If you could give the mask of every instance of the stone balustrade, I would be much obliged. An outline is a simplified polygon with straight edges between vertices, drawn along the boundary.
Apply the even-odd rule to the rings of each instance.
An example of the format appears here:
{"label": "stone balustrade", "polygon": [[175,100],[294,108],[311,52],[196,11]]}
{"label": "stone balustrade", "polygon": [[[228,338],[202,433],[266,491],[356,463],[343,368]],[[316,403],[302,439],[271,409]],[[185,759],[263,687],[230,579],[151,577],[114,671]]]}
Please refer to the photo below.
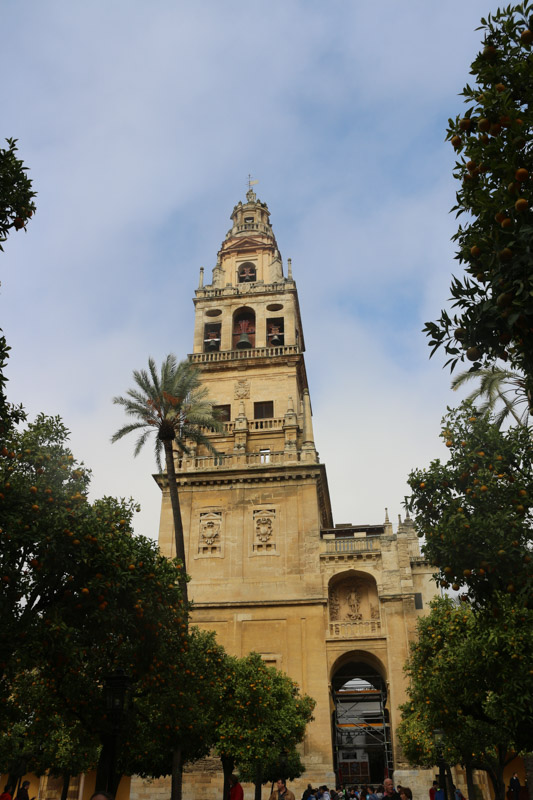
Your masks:
{"label": "stone balustrade", "polygon": [[196,471],[239,469],[253,467],[264,467],[270,465],[294,464],[302,461],[302,454],[298,451],[288,453],[282,452],[264,452],[240,453],[233,453],[198,457],[186,456],[181,457],[176,460],[176,471],[180,473]]}
{"label": "stone balustrade", "polygon": [[293,280],[283,278],[279,282],[271,283],[265,283],[261,281],[231,285],[223,287],[214,287],[210,285],[196,289],[196,298],[206,298],[210,299],[215,298],[253,294],[276,293],[284,292],[288,289],[295,289],[295,284]]}
{"label": "stone balustrade", "polygon": [[381,620],[363,620],[359,621],[348,621],[330,622],[328,632],[330,638],[342,639],[365,638],[383,636],[382,629]]}
{"label": "stone balustrade", "polygon": [[265,357],[272,358],[278,356],[297,355],[301,352],[298,345],[284,345],[275,347],[248,348],[240,350],[231,350],[189,354],[189,358],[191,362],[196,364],[203,363],[225,362],[236,360],[245,360],[250,358]]}
{"label": "stone balustrade", "polygon": [[235,226],[237,232],[250,231],[257,231],[272,235],[272,230],[270,226],[260,223],[244,223]]}
{"label": "stone balustrade", "polygon": [[323,544],[325,545],[324,552],[328,554],[331,553],[343,553],[376,552],[381,550],[381,544],[379,536],[373,536],[369,537],[362,537],[358,538],[352,537],[329,539],[323,540]]}
{"label": "stone balustrade", "polygon": [[358,561],[374,561],[381,558],[381,542],[379,536],[371,536],[369,537],[347,537],[332,539],[322,539],[320,546],[320,553],[321,569],[335,568],[340,564],[348,564]]}

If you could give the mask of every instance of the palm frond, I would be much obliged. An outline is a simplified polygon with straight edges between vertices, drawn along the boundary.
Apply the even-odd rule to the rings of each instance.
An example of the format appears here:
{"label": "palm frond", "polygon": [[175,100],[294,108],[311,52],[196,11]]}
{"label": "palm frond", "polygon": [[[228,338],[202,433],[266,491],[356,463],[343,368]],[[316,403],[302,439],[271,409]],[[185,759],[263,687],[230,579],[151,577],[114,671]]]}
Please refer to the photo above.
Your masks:
{"label": "palm frond", "polygon": [[[452,389],[456,390],[471,380],[477,380],[480,384],[468,395],[467,400],[475,404],[482,400],[479,410],[482,415],[492,415],[494,423],[497,427],[501,427],[511,416],[516,424],[527,426],[529,409],[525,381],[522,375],[517,372],[496,367],[468,371],[461,373],[452,380]],[[526,405],[523,411],[518,410],[522,404]],[[500,404],[504,408],[499,408]]]}
{"label": "palm frond", "polygon": [[124,426],[114,433],[111,438],[111,444],[116,442],[128,434],[134,431],[145,427],[147,423],[141,422],[133,423]]}

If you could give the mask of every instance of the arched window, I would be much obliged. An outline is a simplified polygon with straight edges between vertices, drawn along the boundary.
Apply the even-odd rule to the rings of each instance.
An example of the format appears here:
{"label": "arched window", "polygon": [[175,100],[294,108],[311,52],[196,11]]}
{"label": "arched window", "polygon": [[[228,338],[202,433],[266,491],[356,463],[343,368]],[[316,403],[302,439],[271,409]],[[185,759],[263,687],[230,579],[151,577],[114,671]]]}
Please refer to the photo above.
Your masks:
{"label": "arched window", "polygon": [[241,308],[235,312],[233,322],[233,349],[245,349],[255,347],[255,314],[253,310],[249,308]]}
{"label": "arched window", "polygon": [[250,262],[246,262],[238,267],[238,282],[243,283],[256,282],[256,268],[254,264]]}

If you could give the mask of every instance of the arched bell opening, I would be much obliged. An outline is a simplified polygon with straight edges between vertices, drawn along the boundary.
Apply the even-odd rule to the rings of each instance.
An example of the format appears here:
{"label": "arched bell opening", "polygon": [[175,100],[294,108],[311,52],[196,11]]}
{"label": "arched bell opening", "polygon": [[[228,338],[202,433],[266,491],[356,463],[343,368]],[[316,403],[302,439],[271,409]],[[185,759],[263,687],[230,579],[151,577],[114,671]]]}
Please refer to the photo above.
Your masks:
{"label": "arched bell opening", "polygon": [[238,283],[246,283],[255,282],[257,278],[256,267],[252,262],[246,262],[246,263],[239,265],[237,272]]}
{"label": "arched bell opening", "polygon": [[267,325],[267,344],[271,347],[275,347],[284,345],[284,317],[273,317],[267,319],[266,323]]}
{"label": "arched bell opening", "polygon": [[253,310],[247,307],[243,307],[235,312],[233,318],[233,332],[232,339],[233,349],[247,349],[255,347],[255,314]]}
{"label": "arched bell opening", "polygon": [[393,768],[389,712],[387,708],[387,686],[384,667],[376,657],[364,651],[353,651],[343,655],[337,662],[332,671],[331,688],[333,703],[332,724],[332,737],[334,757],[334,766],[338,784],[380,784],[387,777],[392,775]]}
{"label": "arched bell opening", "polygon": [[211,322],[204,325],[204,346],[203,348],[204,352],[216,352],[220,350],[221,334],[221,323],[213,323]]}

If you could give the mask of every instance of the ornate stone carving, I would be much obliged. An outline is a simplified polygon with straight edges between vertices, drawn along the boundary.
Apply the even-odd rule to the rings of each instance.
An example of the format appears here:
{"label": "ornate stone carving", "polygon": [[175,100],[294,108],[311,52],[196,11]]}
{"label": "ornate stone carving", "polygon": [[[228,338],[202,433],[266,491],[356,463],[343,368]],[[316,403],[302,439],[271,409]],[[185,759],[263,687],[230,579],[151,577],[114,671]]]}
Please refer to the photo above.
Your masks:
{"label": "ornate stone carving", "polygon": [[263,549],[272,550],[276,548],[272,540],[274,535],[275,509],[263,509],[253,511],[254,530],[256,543],[254,546],[254,550]]}
{"label": "ornate stone carving", "polygon": [[330,588],[329,595],[329,607],[330,621],[338,621],[339,617],[340,607],[340,603],[337,591],[334,588]]}
{"label": "ornate stone carving", "polygon": [[236,381],[234,388],[234,398],[239,400],[246,399],[250,397],[250,382],[244,378],[240,380]]}
{"label": "ornate stone carving", "polygon": [[349,620],[358,620],[362,619],[362,615],[360,612],[361,598],[356,586],[353,585],[347,589],[346,600],[347,610],[346,615]]}
{"label": "ornate stone carving", "polygon": [[330,621],[334,622],[339,621],[348,621],[353,622],[360,621],[365,617],[371,616],[372,619],[379,619],[379,609],[376,617],[373,615],[372,606],[368,606],[368,590],[364,583],[352,578],[336,584],[329,589],[329,613]]}
{"label": "ornate stone carving", "polygon": [[222,526],[222,516],[221,512],[206,512],[200,514],[199,547],[199,552],[205,552],[207,547],[211,552],[220,550],[220,542]]}

